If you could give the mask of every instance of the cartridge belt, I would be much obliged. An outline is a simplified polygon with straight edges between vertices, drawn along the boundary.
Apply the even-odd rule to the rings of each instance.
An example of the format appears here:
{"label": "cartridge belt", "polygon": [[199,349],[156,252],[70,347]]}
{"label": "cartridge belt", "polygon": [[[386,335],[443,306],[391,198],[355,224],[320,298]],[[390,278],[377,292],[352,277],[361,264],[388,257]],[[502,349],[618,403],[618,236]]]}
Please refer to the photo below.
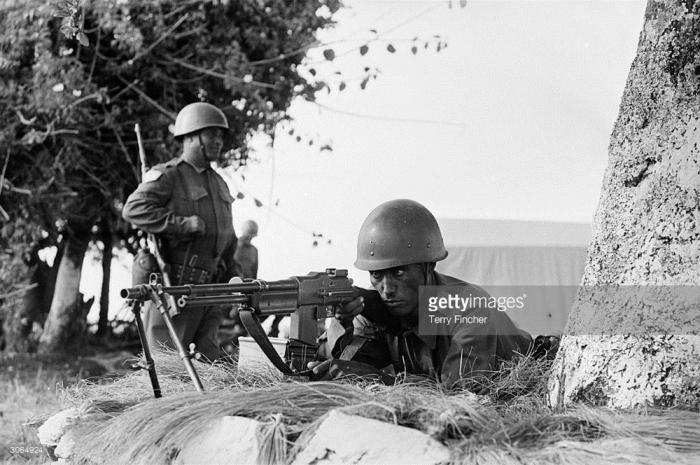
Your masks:
{"label": "cartridge belt", "polygon": [[180,284],[207,284],[212,282],[213,278],[213,273],[208,270],[200,268],[187,266],[176,264],[171,264],[171,279],[172,279]]}

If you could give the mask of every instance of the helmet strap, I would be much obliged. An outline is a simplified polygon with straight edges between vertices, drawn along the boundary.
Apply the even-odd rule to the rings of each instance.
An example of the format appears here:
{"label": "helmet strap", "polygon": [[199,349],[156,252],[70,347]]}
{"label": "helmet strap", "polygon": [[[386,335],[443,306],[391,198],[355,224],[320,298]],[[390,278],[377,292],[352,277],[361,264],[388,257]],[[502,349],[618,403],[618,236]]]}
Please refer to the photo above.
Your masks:
{"label": "helmet strap", "polygon": [[436,264],[435,262],[428,262],[424,263],[421,263],[421,269],[423,273],[424,277],[424,285],[431,286],[436,284],[435,275],[434,273]]}
{"label": "helmet strap", "polygon": [[208,159],[206,149],[201,137],[201,131],[197,133],[198,140],[200,145],[201,154],[202,154],[204,158],[205,164],[208,163]]}

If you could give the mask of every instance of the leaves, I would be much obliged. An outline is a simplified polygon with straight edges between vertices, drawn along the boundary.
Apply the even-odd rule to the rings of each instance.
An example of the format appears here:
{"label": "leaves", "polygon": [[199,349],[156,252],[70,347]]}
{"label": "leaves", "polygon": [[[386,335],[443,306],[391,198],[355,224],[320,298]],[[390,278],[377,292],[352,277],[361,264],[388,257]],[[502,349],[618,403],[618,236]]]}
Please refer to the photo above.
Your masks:
{"label": "leaves", "polygon": [[42,143],[46,139],[47,135],[45,132],[37,131],[36,129],[32,129],[23,136],[20,142],[21,144],[29,146]]}
{"label": "leaves", "polygon": [[360,54],[363,56],[368,53],[369,49],[369,46],[365,44],[366,45],[362,45],[359,49]]}
{"label": "leaves", "polygon": [[346,87],[346,83],[345,82],[341,82],[339,85],[339,91],[343,91]]}
{"label": "leaves", "polygon": [[391,44],[388,44],[387,47],[387,51],[389,51],[391,53],[395,53],[396,51],[395,47]]}
{"label": "leaves", "polygon": [[67,0],[57,4],[53,16],[56,17],[62,18],[62,22],[60,30],[66,38],[78,40],[81,45],[86,47],[89,46],[89,40],[82,28],[83,19],[82,18],[82,8],[80,0]]}
{"label": "leaves", "polygon": [[323,53],[324,58],[329,61],[333,61],[335,58],[335,54],[334,50],[329,48],[324,50]]}
{"label": "leaves", "polygon": [[[53,230],[57,219],[79,215],[87,222],[103,217],[120,231],[127,230],[119,214],[127,195],[136,188],[138,165],[133,127],[136,120],[141,124],[145,148],[150,164],[161,163],[177,155],[180,148],[168,132],[172,117],[186,103],[204,99],[222,108],[232,128],[225,162],[242,166],[248,158],[248,142],[257,131],[273,136],[277,123],[292,119],[285,113],[295,95],[313,99],[316,92],[329,91],[328,83],[307,82],[308,74],[299,75],[304,54],[289,54],[303,44],[316,43],[316,33],[333,21],[315,16],[315,2],[300,2],[293,8],[275,7],[264,16],[245,2],[173,2],[169,0],[134,1],[22,0],[23,8],[3,10],[3,26],[0,30],[0,69],[13,79],[0,79],[0,94],[5,100],[0,107],[0,142],[13,150],[6,177],[14,186],[43,194],[20,197],[7,191],[2,205],[11,217],[24,216]],[[335,59],[335,51],[327,47],[324,57]],[[319,139],[314,138],[313,146],[320,147]],[[265,59],[264,67],[255,63]]]}
{"label": "leaves", "polygon": [[80,31],[79,31],[76,36],[80,44],[85,47],[88,47],[90,43],[87,36],[84,32]]}

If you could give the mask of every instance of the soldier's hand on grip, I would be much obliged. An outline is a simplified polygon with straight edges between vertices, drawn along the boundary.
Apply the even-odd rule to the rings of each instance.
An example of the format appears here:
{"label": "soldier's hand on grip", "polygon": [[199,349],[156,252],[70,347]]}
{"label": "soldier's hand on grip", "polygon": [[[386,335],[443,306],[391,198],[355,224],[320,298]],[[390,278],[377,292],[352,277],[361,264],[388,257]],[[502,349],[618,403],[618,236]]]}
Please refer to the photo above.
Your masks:
{"label": "soldier's hand on grip", "polygon": [[364,306],[364,297],[356,297],[356,298],[336,308],[335,317],[338,320],[346,327],[351,324],[354,317],[362,313]]}
{"label": "soldier's hand on grip", "polygon": [[185,234],[198,234],[203,235],[205,232],[205,224],[203,220],[199,217],[195,215],[185,218],[184,227],[185,225]]}

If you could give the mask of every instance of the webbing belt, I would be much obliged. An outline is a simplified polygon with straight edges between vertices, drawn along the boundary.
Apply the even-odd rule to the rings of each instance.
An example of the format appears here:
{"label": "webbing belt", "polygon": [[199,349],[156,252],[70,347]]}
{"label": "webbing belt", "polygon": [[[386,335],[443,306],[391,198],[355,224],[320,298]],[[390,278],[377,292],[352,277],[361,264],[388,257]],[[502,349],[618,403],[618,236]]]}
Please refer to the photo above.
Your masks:
{"label": "webbing belt", "polygon": [[284,374],[290,376],[311,376],[312,370],[297,371],[288,366],[275,349],[266,334],[253,310],[249,308],[241,308],[239,312],[239,316],[242,322],[249,334],[256,342],[272,364]]}

